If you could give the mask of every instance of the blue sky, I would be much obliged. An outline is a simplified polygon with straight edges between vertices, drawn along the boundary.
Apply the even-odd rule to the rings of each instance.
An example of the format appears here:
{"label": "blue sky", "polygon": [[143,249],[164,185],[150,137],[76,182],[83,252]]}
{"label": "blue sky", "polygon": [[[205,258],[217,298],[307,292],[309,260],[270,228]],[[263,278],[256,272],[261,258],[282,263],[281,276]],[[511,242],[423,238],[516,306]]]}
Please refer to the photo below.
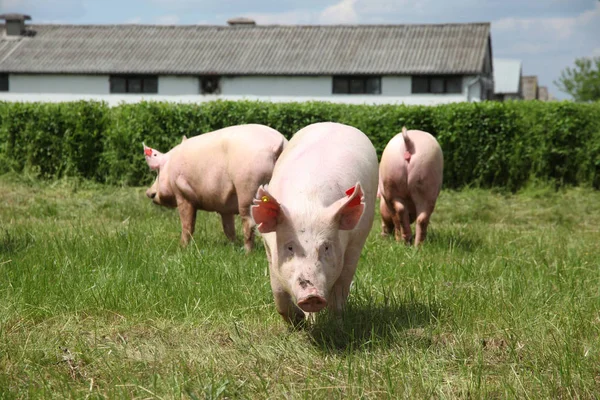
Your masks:
{"label": "blue sky", "polygon": [[238,16],[252,17],[260,24],[346,24],[484,22],[492,22],[492,44],[494,57],[520,59],[523,63],[523,74],[528,75],[538,75],[540,84],[548,86],[552,95],[561,98],[567,97],[552,84],[564,67],[572,65],[575,58],[586,56],[600,56],[600,0],[301,0],[63,0],[0,0],[0,13],[15,12],[31,14],[33,23],[113,24],[124,23],[157,24],[213,24],[224,25],[227,19]]}

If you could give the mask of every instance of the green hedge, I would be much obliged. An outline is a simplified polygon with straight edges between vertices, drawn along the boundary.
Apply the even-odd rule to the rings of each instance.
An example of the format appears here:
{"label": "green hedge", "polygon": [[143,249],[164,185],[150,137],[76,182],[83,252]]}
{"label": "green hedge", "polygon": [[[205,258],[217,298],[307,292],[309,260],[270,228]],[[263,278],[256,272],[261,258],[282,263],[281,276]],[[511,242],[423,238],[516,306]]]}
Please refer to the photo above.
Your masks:
{"label": "green hedge", "polygon": [[368,134],[380,155],[387,142],[404,127],[428,131],[437,137],[444,151],[445,163],[444,188],[459,188],[467,186],[494,187],[516,190],[532,180],[551,183],[558,187],[565,185],[582,185],[600,188],[600,103],[582,104],[567,102],[506,102],[460,103],[433,107],[385,105],[376,106],[321,103],[281,103],[217,101],[197,105],[149,102],[111,107],[99,102],[83,102],[48,104],[0,102],[0,172],[13,171],[34,173],[44,178],[75,176],[113,184],[140,185],[149,183],[153,178],[144,161],[141,143],[166,151],[179,142],[182,135],[192,136],[236,124],[261,123],[277,129],[289,138],[299,129],[314,122],[335,121],[354,126]]}

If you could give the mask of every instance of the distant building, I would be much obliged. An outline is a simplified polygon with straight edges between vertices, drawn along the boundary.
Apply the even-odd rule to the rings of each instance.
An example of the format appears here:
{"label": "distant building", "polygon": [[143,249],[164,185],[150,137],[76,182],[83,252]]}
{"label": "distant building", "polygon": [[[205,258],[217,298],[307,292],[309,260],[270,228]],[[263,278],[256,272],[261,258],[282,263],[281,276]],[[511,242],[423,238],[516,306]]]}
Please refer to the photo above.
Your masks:
{"label": "distant building", "polygon": [[112,103],[148,99],[197,102],[218,99],[253,99],[273,101],[294,101],[317,100],[351,103],[388,103],[431,104],[485,100],[493,97],[493,65],[489,23],[444,24],[299,26],[259,25],[248,19],[234,19],[222,26],[97,25],[25,24],[31,17],[21,14],[3,14],[6,25],[0,25],[0,92],[0,100],[35,100],[56,101],[80,99],[100,99]]}
{"label": "distant building", "polygon": [[537,76],[522,76],[523,88],[523,98],[526,100],[533,100],[537,99],[538,94],[538,87]]}
{"label": "distant building", "polygon": [[507,100],[515,100],[523,98],[522,78],[522,64],[520,60],[502,59],[494,58],[493,62],[494,66],[494,70],[493,74],[494,78],[494,99],[502,101]]}
{"label": "distant building", "polygon": [[556,100],[555,97],[550,94],[547,86],[539,86],[537,76],[523,76],[523,99],[528,100],[551,101]]}
{"label": "distant building", "polygon": [[539,86],[538,88],[538,92],[537,99],[541,101],[549,101],[550,99],[548,89],[546,86]]}

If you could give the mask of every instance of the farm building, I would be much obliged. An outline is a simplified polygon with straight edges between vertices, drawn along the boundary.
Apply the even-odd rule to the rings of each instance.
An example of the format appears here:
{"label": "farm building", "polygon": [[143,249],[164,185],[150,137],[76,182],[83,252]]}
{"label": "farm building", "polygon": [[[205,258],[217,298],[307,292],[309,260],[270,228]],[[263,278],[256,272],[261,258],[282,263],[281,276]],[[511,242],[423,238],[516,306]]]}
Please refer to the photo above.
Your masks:
{"label": "farm building", "polygon": [[514,100],[523,99],[522,74],[522,65],[520,60],[504,59],[494,59],[493,64],[494,62],[494,99],[502,101],[507,100]]}
{"label": "farm building", "polygon": [[193,25],[89,25],[29,24],[30,17],[22,14],[5,14],[0,16],[6,23],[0,26],[0,99],[47,100],[100,99],[110,101],[137,101],[141,98],[196,102],[217,99],[255,99],[273,101],[293,101],[316,100],[353,103],[388,103],[431,104],[481,100],[493,98],[493,74],[490,23],[406,25],[336,25],[330,26],[258,25],[252,20],[241,18],[230,20],[223,26]]}

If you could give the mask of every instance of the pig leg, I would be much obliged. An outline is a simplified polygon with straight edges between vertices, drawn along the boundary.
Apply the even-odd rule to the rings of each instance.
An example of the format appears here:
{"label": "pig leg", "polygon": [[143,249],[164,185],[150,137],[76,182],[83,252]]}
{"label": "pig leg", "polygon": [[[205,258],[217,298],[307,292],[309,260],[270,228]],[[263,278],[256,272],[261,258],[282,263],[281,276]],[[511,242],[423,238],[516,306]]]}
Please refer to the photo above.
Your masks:
{"label": "pig leg", "polygon": [[194,233],[196,218],[196,208],[192,204],[187,201],[179,201],[177,207],[179,211],[181,224],[182,228],[181,239],[181,246],[187,246]]}
{"label": "pig leg", "polygon": [[254,222],[249,213],[250,205],[239,205],[240,212],[240,216],[242,220],[243,233],[244,237],[244,245],[246,253],[248,253],[253,250],[254,244],[254,238],[255,234],[254,229]]}
{"label": "pig leg", "polygon": [[254,238],[255,234],[253,229],[254,225],[252,218],[248,216],[244,216],[246,217],[242,217],[242,221],[244,237],[244,245],[246,253],[251,252],[254,246]]}
{"label": "pig leg", "polygon": [[[415,245],[416,247],[420,244],[425,240],[427,232],[427,228],[429,223],[430,217],[433,211],[433,207],[426,203],[424,206],[417,206],[416,230]],[[419,202],[416,204],[420,204]]]}
{"label": "pig leg", "polygon": [[380,204],[380,211],[382,222],[381,220],[382,231],[381,235],[386,237],[394,232],[394,223],[392,218],[392,214],[385,200],[381,197]]}
{"label": "pig leg", "polygon": [[221,215],[222,223],[223,230],[227,238],[231,241],[235,241],[235,223],[234,214],[219,214]]}
{"label": "pig leg", "polygon": [[410,221],[409,212],[407,208],[404,203],[398,200],[393,200],[393,210],[392,217],[395,228],[395,238],[397,242],[403,241],[409,244],[412,238],[412,234],[410,225]]}

